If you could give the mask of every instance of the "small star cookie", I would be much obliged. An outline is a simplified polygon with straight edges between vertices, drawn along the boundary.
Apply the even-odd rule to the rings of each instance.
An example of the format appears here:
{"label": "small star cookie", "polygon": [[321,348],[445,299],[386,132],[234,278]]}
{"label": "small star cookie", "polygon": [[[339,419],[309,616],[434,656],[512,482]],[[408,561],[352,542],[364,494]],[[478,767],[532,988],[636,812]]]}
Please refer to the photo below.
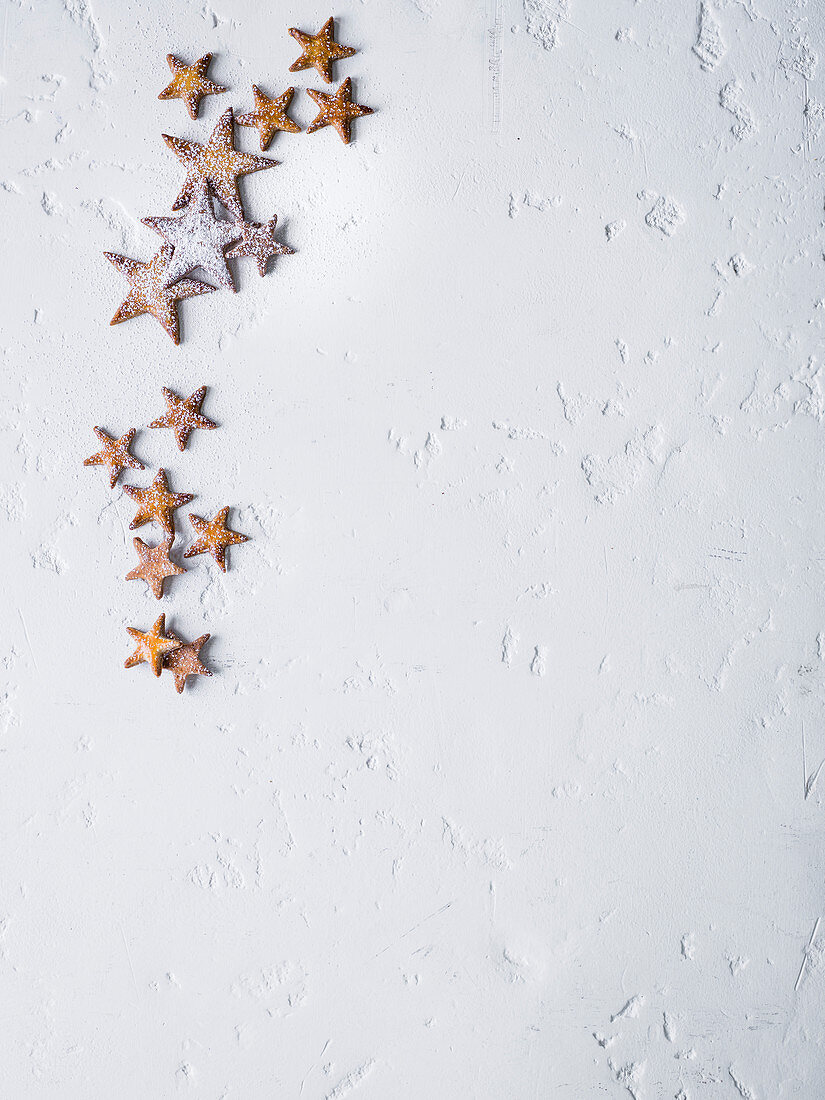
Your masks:
{"label": "small star cookie", "polygon": [[133,538],[133,544],[139,558],[139,564],[126,575],[127,580],[139,579],[145,581],[155,597],[159,600],[163,594],[163,583],[166,578],[184,574],[186,570],[172,562],[168,557],[174,540],[172,536],[168,536],[163,542],[154,547],[148,545],[138,537]]}
{"label": "small star cookie", "polygon": [[227,529],[226,524],[229,507],[224,507],[210,522],[190,513],[189,520],[199,537],[184,553],[184,557],[188,558],[204,553],[210,553],[221,569],[226,572],[225,550],[230,546],[248,541],[249,536]]}
{"label": "small star cookie", "polygon": [[174,510],[193,499],[193,494],[184,493],[176,494],[169,492],[166,480],[165,470],[160,467],[151,486],[144,488],[124,485],[124,491],[139,505],[134,519],[129,528],[133,530],[149,522],[157,522],[169,536],[174,536]]}
{"label": "small star cookie", "polygon": [[184,186],[173,205],[174,211],[190,203],[195,185],[201,179],[207,184],[214,195],[234,218],[242,221],[244,214],[237,183],[238,176],[272,167],[279,163],[275,160],[237,151],[234,146],[233,115],[232,108],[228,108],[220,118],[206,145],[163,134],[163,138],[187,170]]}
{"label": "small star cookie", "polygon": [[169,286],[198,266],[226,289],[235,290],[234,281],[225,261],[224,250],[240,236],[236,224],[216,218],[207,185],[203,180],[197,180],[193,186],[191,200],[179,217],[150,217],[142,219],[143,223],[159,234],[174,249],[165,271],[165,284]]}
{"label": "small star cookie", "polygon": [[163,388],[163,393],[167,406],[167,413],[149,424],[149,428],[172,428],[180,451],[185,449],[190,433],[197,429],[217,429],[217,424],[200,413],[207,387],[202,386],[185,400],[169,388]]}
{"label": "small star cookie", "polygon": [[256,258],[259,273],[263,277],[266,273],[269,258],[276,256],[294,254],[294,250],[290,247],[275,241],[274,234],[278,216],[273,216],[268,223],[241,222],[238,227],[242,234],[241,240],[232,247],[226,255],[231,259],[252,256]]}
{"label": "small star cookie", "polygon": [[261,151],[266,150],[276,132],[300,133],[302,129],[288,116],[287,112],[295,91],[294,87],[288,87],[283,94],[273,99],[266,96],[254,83],[252,89],[255,107],[252,112],[238,116],[235,120],[239,126],[258,128]]}
{"label": "small star cookie", "polygon": [[84,466],[103,465],[108,466],[110,477],[110,488],[114,488],[120,474],[125,468],[144,469],[144,465],[134,456],[130,452],[129,448],[136,433],[136,429],[132,428],[119,439],[114,439],[99,427],[95,426],[94,431],[98,439],[103,445],[102,450],[84,460]]}
{"label": "small star cookie", "polygon": [[303,53],[290,67],[289,71],[294,72],[312,68],[328,83],[332,82],[332,65],[335,61],[349,57],[357,52],[354,48],[342,46],[334,41],[334,18],[330,17],[317,35],[311,35],[294,28],[289,28],[289,33],[301,46]]}
{"label": "small star cookie", "polygon": [[316,119],[306,128],[308,134],[330,125],[334,126],[345,144],[351,141],[350,130],[352,119],[374,113],[373,109],[351,101],[351,81],[348,76],[332,96],[319,91],[308,89],[308,93],[320,108]]}
{"label": "small star cookie", "polygon": [[173,672],[177,693],[183,693],[187,676],[200,675],[212,676],[212,671],[201,662],[199,655],[201,649],[210,638],[209,632],[190,643],[184,643],[174,632],[170,632],[168,636],[179,643],[179,647],[166,654],[163,659],[163,668]]}
{"label": "small star cookie", "polygon": [[182,643],[175,637],[165,636],[165,615],[161,614],[149,632],[143,632],[131,627],[127,628],[128,633],[135,639],[137,646],[134,653],[125,661],[124,668],[130,668],[144,662],[149,663],[156,677],[161,676],[163,657],[179,648]]}
{"label": "small star cookie", "polygon": [[170,286],[166,286],[166,270],[172,255],[172,247],[167,244],[147,263],[104,251],[104,255],[129,282],[130,289],[126,299],[122,302],[110,323],[114,325],[148,312],[160,323],[176,345],[180,342],[179,321],[177,311],[177,301],[212,292],[215,288],[193,279],[185,278]]}
{"label": "small star cookie", "polygon": [[228,89],[214,83],[207,78],[206,73],[213,55],[209,52],[189,66],[172,54],[167,55],[167,62],[173,75],[170,83],[158,96],[158,100],[182,99],[192,120],[197,117],[201,99],[208,95],[224,93]]}

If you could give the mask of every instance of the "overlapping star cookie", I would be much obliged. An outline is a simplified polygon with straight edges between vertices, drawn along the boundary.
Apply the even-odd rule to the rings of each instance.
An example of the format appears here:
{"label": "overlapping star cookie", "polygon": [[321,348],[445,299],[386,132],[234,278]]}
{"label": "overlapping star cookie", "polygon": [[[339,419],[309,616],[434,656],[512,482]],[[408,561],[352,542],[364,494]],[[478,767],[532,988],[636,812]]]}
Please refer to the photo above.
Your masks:
{"label": "overlapping star cookie", "polygon": [[252,256],[256,258],[258,270],[261,277],[266,274],[269,259],[276,256],[294,254],[294,249],[275,240],[274,235],[278,216],[273,216],[267,223],[242,222],[237,225],[242,237],[225,255],[232,259]]}
{"label": "overlapping star cookie", "polygon": [[135,456],[130,453],[130,447],[136,432],[135,428],[129,429],[123,436],[118,439],[111,437],[99,427],[95,426],[94,431],[98,439],[104,445],[100,451],[84,460],[84,466],[103,465],[107,466],[110,474],[110,489],[114,487],[122,471],[127,468],[144,470],[144,466]]}
{"label": "overlapping star cookie", "polygon": [[312,89],[307,90],[309,95],[319,107],[319,112],[315,119],[306,129],[308,134],[330,125],[334,126],[344,143],[349,143],[351,139],[350,128],[353,119],[374,113],[372,108],[354,103],[351,98],[351,79],[347,77],[332,96]]}
{"label": "overlapping star cookie", "polygon": [[170,637],[165,635],[165,615],[162,614],[147,633],[128,626],[127,631],[137,643],[135,651],[124,663],[124,668],[130,668],[144,662],[149,663],[155,676],[160,677],[162,669],[162,664],[164,656],[179,648],[181,644],[177,637]]}
{"label": "overlapping star cookie", "polygon": [[303,53],[290,67],[289,71],[294,72],[312,68],[328,83],[332,82],[332,66],[335,61],[349,57],[357,52],[354,48],[342,46],[334,41],[334,18],[330,17],[316,36],[289,27],[289,33],[301,46]]}
{"label": "overlapping star cookie", "polygon": [[180,343],[180,334],[177,301],[212,292],[216,288],[190,278],[182,279],[167,287],[167,268],[172,256],[172,247],[166,243],[147,264],[118,254],[103,252],[105,256],[128,281],[130,286],[129,293],[119,307],[110,324],[115,325],[145,313],[152,314],[176,344]]}
{"label": "overlapping star cookie", "polygon": [[162,598],[164,579],[184,574],[187,570],[170,561],[169,554],[174,540],[172,536],[168,536],[163,542],[154,547],[148,545],[137,536],[132,540],[139,559],[139,564],[126,575],[125,579],[130,580],[140,579],[144,581],[157,599]]}
{"label": "overlapping star cookie", "polygon": [[225,551],[230,546],[248,541],[249,537],[227,528],[226,523],[229,510],[227,505],[210,522],[190,512],[189,520],[199,537],[184,553],[184,559],[208,552],[218,564],[222,571],[226,571]]}
{"label": "overlapping star cookie", "polygon": [[193,494],[183,493],[174,494],[169,491],[164,468],[160,468],[150,486],[145,488],[124,485],[124,491],[138,504],[138,509],[129,529],[134,530],[150,522],[157,522],[169,536],[174,536],[174,510],[191,501]]}
{"label": "overlapping star cookie", "polygon": [[200,101],[207,95],[224,93],[228,89],[212,82],[206,75],[212,56],[210,52],[188,66],[173,54],[167,55],[167,62],[173,75],[171,81],[158,96],[158,100],[182,99],[192,120],[197,117]]}
{"label": "overlapping star cookie", "polygon": [[211,636],[209,632],[190,643],[183,642],[175,633],[170,631],[168,637],[179,643],[178,647],[166,654],[163,659],[163,668],[173,672],[177,692],[182,694],[187,677],[197,675],[211,676],[212,672],[200,659],[200,651]]}
{"label": "overlapping star cookie", "polygon": [[257,128],[262,152],[266,150],[277,131],[292,133],[301,133],[301,128],[288,116],[287,112],[295,91],[294,87],[289,87],[278,97],[271,99],[261,92],[257,85],[253,84],[252,89],[255,106],[253,111],[236,117],[235,121],[240,126]]}
{"label": "overlapping star cookie", "polygon": [[235,291],[235,285],[224,255],[224,250],[240,236],[236,224],[216,218],[207,184],[202,178],[193,182],[191,198],[182,215],[175,217],[150,217],[142,219],[143,223],[162,236],[173,251],[163,274],[167,287],[195,268],[199,267],[223,287]]}
{"label": "overlapping star cookie", "polygon": [[174,210],[180,209],[192,200],[196,184],[200,181],[205,182],[213,194],[234,218],[242,221],[244,213],[237,182],[239,176],[275,166],[278,162],[272,159],[237,151],[234,146],[233,110],[229,107],[218,121],[207,144],[182,139],[164,134],[163,138],[186,169],[187,175],[182,189],[172,206]]}
{"label": "overlapping star cookie", "polygon": [[148,424],[150,428],[162,428],[167,427],[173,430],[179,450],[184,451],[191,432],[197,429],[217,429],[217,424],[203,415],[200,410],[206,393],[207,386],[202,386],[185,400],[171,389],[164,387],[162,391],[167,405],[167,413]]}

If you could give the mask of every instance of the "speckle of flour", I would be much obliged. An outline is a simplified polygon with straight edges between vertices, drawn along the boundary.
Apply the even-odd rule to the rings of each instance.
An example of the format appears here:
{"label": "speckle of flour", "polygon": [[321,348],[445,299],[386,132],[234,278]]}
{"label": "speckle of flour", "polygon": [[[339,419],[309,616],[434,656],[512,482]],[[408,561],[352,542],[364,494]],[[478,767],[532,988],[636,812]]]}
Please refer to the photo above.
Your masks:
{"label": "speckle of flour", "polygon": [[672,236],[676,230],[685,220],[685,213],[675,200],[660,195],[654,205],[644,218],[648,227],[659,230],[666,236]]}
{"label": "speckle of flour", "polygon": [[726,51],[726,46],[722,38],[720,27],[707,0],[702,0],[699,11],[699,27],[697,39],[693,47],[693,51],[699,59],[704,70],[709,71],[715,68],[725,55]]}
{"label": "speckle of flour", "polygon": [[530,35],[539,42],[544,49],[549,50],[555,48],[558,44],[559,25],[568,18],[570,13],[570,7],[569,0],[523,0],[523,6],[527,30]]}
{"label": "speckle of flour", "polygon": [[743,141],[753,136],[758,131],[758,125],[750,108],[744,101],[744,88],[738,81],[734,80],[724,85],[719,94],[719,104],[727,111],[733,115],[735,120],[730,129],[736,141]]}
{"label": "speckle of flour", "polygon": [[538,645],[534,647],[534,655],[530,666],[530,670],[533,675],[540,677],[544,677],[546,673],[547,657],[547,648]]}
{"label": "speckle of flour", "polygon": [[501,660],[508,668],[512,666],[513,661],[517,652],[519,642],[519,638],[508,624],[502,639]]}
{"label": "speckle of flour", "polygon": [[607,241],[609,242],[615,239],[618,235],[622,233],[626,227],[626,222],[622,218],[608,223],[605,227],[605,233]]}

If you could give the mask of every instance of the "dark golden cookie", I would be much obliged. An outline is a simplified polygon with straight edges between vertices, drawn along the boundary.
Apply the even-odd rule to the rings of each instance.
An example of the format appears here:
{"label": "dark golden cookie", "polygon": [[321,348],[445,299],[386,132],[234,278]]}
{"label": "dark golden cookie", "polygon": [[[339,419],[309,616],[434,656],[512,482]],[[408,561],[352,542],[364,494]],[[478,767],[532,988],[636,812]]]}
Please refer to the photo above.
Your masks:
{"label": "dark golden cookie", "polygon": [[158,96],[158,100],[182,99],[192,119],[197,117],[199,105],[202,98],[208,95],[224,93],[228,89],[214,83],[207,78],[206,73],[213,54],[208,53],[189,66],[172,54],[167,55],[167,61],[173,75],[170,83]]}
{"label": "dark golden cookie", "polygon": [[258,128],[261,151],[266,150],[276,132],[300,133],[302,129],[287,114],[295,89],[290,87],[281,95],[271,100],[253,83],[252,89],[255,106],[254,111],[238,116],[235,120],[239,126]]}
{"label": "dark golden cookie", "polygon": [[126,575],[127,580],[139,579],[145,581],[155,597],[159,599],[163,596],[163,583],[166,578],[184,574],[186,570],[172,562],[168,557],[174,540],[172,536],[168,536],[163,542],[154,547],[148,545],[138,537],[133,538],[133,544],[139,558],[139,564]]}
{"label": "dark golden cookie", "polygon": [[179,643],[179,647],[166,654],[163,659],[163,667],[173,673],[177,692],[182,694],[187,676],[200,675],[212,676],[212,671],[202,663],[199,657],[200,650],[210,638],[210,634],[206,634],[189,643],[183,643],[178,636],[170,631],[169,637]]}
{"label": "dark golden cookie", "polygon": [[138,504],[138,510],[130,526],[133,530],[149,522],[155,521],[166,531],[167,535],[174,536],[174,510],[193,499],[193,494],[184,493],[176,494],[169,492],[166,480],[165,470],[160,468],[151,486],[144,488],[124,485],[124,491]]}
{"label": "dark golden cookie", "polygon": [[222,570],[226,572],[225,551],[229,546],[247,541],[249,537],[226,528],[226,523],[229,507],[223,508],[210,522],[190,513],[189,520],[199,537],[184,553],[184,557],[188,558],[204,553],[210,553]]}
{"label": "dark golden cookie", "polygon": [[110,488],[114,487],[121,472],[126,468],[145,469],[144,465],[128,451],[137,430],[132,428],[119,439],[115,439],[95,425],[94,431],[98,439],[103,445],[102,450],[84,460],[84,466],[103,465],[108,466],[110,477]]}
{"label": "dark golden cookie", "polygon": [[215,288],[193,279],[184,278],[170,286],[166,286],[166,270],[172,255],[172,247],[167,244],[147,263],[142,262],[116,254],[104,252],[104,256],[126,277],[130,285],[129,293],[116,312],[110,323],[114,325],[145,313],[151,314],[162,326],[176,344],[180,343],[179,324],[176,304],[178,300],[212,292]]}
{"label": "dark golden cookie", "polygon": [[217,424],[200,413],[207,387],[202,386],[186,399],[183,399],[172,390],[164,387],[162,391],[167,405],[167,413],[148,424],[150,428],[162,428],[167,427],[173,430],[179,450],[184,451],[191,431],[198,429],[217,429]]}
{"label": "dark golden cookie", "polygon": [[308,93],[319,107],[319,113],[316,118],[306,129],[308,134],[330,125],[334,126],[345,144],[350,142],[350,127],[353,119],[373,113],[373,109],[351,101],[351,80],[347,77],[334,94],[330,95],[316,90],[308,89]]}
{"label": "dark golden cookie", "polygon": [[274,234],[277,222],[277,216],[273,216],[268,223],[242,222],[238,227],[242,234],[241,239],[226,254],[228,258],[256,257],[259,275],[264,276],[267,270],[268,260],[272,257],[293,254],[294,250],[289,246],[275,241]]}
{"label": "dark golden cookie", "polygon": [[289,71],[295,72],[313,67],[328,84],[332,82],[332,65],[335,61],[349,57],[357,52],[354,48],[342,46],[334,41],[334,18],[330,17],[317,35],[311,35],[294,28],[289,28],[289,33],[301,46],[303,53],[290,67]]}
{"label": "dark golden cookie", "polygon": [[128,632],[135,640],[137,644],[135,651],[124,663],[124,668],[131,668],[138,664],[145,662],[149,663],[156,677],[161,676],[163,657],[167,654],[180,647],[181,643],[176,637],[169,637],[165,635],[165,615],[161,615],[149,632],[143,632],[131,627],[127,628]]}

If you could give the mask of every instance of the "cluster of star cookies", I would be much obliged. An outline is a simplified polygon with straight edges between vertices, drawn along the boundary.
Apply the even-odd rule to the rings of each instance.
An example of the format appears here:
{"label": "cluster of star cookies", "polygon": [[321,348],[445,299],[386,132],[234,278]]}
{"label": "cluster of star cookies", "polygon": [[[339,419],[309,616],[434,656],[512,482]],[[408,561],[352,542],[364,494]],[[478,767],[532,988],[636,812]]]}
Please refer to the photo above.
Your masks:
{"label": "cluster of star cookies", "polygon": [[[158,524],[166,537],[160,544],[152,547],[136,536],[133,541],[139,562],[126,576],[126,580],[144,580],[155,598],[162,599],[165,580],[185,573],[186,569],[171,560],[170,553],[176,538],[174,511],[194,498],[192,493],[170,493],[165,468],[160,468],[151,484],[144,488],[124,484],[123,490],[138,506],[129,528],[133,530],[151,522]],[[158,678],[164,669],[172,671],[178,692],[183,692],[187,676],[213,674],[200,660],[200,651],[211,635],[206,634],[189,643],[165,628],[165,615],[161,615],[150,630],[145,633],[129,626],[128,631],[136,643],[136,650],[125,662],[126,669],[147,661]],[[163,388],[168,412],[148,424],[150,428],[171,428],[180,451],[185,450],[191,432],[197,429],[214,429],[218,426],[200,412],[207,388],[202,386],[186,400],[170,389]],[[189,521],[197,537],[182,555],[186,559],[209,553],[222,570],[226,571],[226,551],[229,546],[248,541],[248,536],[229,529],[226,524],[229,506],[220,510],[211,521],[190,512]],[[111,437],[98,426],[94,430],[102,449],[84,460],[86,466],[102,465],[108,468],[110,488],[114,488],[124,469],[145,469],[144,465],[129,451],[137,429],[131,428],[120,438]]]}
{"label": "cluster of star cookies", "polygon": [[[177,345],[181,338],[176,302],[215,291],[216,287],[188,276],[199,267],[220,286],[235,291],[235,283],[226,260],[254,256],[260,276],[265,276],[270,258],[293,253],[293,249],[275,240],[276,215],[263,224],[246,220],[238,185],[241,176],[278,165],[276,160],[239,151],[234,145],[234,125],[257,128],[261,151],[266,150],[277,132],[298,133],[300,128],[287,112],[295,91],[293,87],[272,99],[253,84],[254,111],[235,117],[231,107],[223,113],[206,144],[163,134],[164,140],[186,170],[185,182],[171,209],[185,211],[179,217],[148,217],[142,222],[163,237],[164,244],[148,263],[110,252],[103,254],[129,282],[129,292],[111,320],[113,325],[146,313],[154,316]],[[202,98],[228,90],[206,77],[212,54],[207,54],[188,66],[172,53],[167,58],[173,77],[158,99],[182,99],[191,117],[196,119]],[[327,83],[332,83],[332,64],[357,52],[334,41],[334,21],[331,17],[316,36],[291,27],[289,33],[300,43],[303,53],[290,67],[291,72],[314,68]],[[350,77],[331,95],[307,88],[320,111],[306,133],[333,126],[346,144],[351,141],[351,124],[354,118],[373,113],[371,108],[352,102]],[[214,200],[229,214],[229,220],[215,215]]]}

